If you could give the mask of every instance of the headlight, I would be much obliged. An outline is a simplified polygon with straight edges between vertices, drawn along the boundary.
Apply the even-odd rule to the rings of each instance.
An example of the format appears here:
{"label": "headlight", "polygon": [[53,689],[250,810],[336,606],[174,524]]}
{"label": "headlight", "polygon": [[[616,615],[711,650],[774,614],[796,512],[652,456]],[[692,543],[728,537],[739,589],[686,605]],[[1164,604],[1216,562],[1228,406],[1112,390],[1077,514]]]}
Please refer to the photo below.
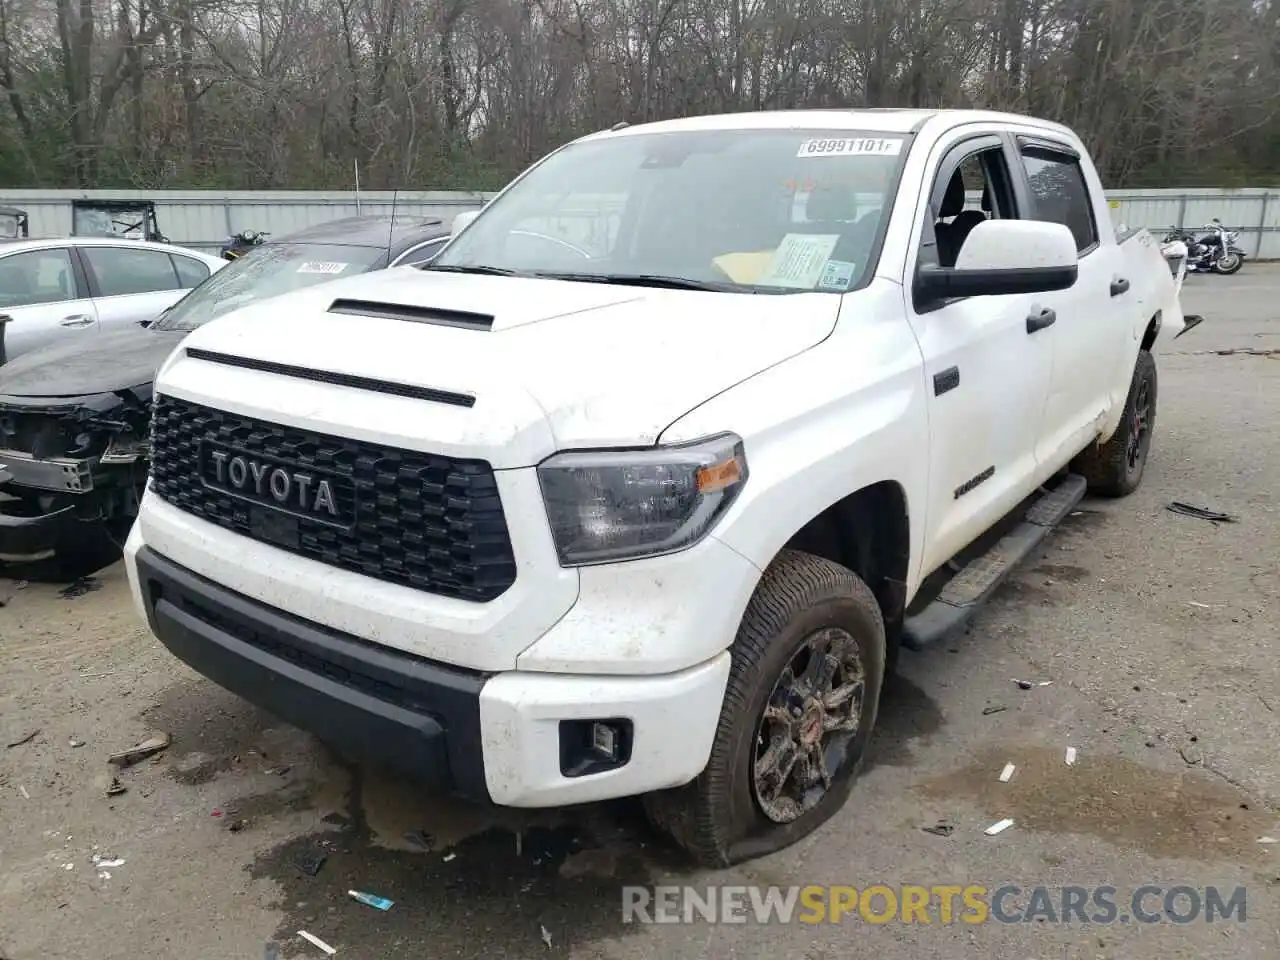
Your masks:
{"label": "headlight", "polygon": [[538,476],[561,566],[577,566],[668,554],[686,549],[703,538],[740,492],[749,475],[742,442],[736,435],[724,434],[685,445],[630,451],[572,451],[553,456],[538,467]]}

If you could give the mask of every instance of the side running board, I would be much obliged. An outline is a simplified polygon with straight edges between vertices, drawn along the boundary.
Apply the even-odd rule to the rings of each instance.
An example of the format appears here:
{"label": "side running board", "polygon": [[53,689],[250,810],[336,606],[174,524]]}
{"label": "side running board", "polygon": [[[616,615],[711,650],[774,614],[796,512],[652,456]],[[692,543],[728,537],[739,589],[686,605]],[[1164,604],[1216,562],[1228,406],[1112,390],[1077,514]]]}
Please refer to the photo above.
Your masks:
{"label": "side running board", "polygon": [[1047,536],[1083,500],[1087,485],[1084,477],[1069,473],[1057,486],[1033,503],[1021,522],[983,554],[971,560],[948,581],[934,600],[916,614],[908,616],[904,623],[902,641],[904,647],[917,651],[948,637],[965,627],[977,611],[992,595],[1013,569],[1026,559]]}

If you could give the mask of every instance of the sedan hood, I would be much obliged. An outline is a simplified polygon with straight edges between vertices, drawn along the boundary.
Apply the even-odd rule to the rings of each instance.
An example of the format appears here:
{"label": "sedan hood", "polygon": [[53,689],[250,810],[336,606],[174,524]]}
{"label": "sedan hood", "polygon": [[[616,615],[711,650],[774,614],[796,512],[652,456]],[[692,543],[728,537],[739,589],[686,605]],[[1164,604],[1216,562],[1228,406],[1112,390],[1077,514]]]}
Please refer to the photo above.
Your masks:
{"label": "sedan hood", "polygon": [[65,343],[53,344],[24,354],[0,367],[0,395],[16,397],[75,397],[126,389],[153,381],[158,369],[186,332],[158,331],[131,324],[127,327],[106,332],[69,337]]}
{"label": "sedan hood", "polygon": [[[662,289],[597,283],[394,270],[341,280],[230,314],[190,334],[186,347],[263,363],[430,388],[476,398],[467,410],[337,386],[319,388],[306,376],[285,378],[176,354],[160,378],[159,389],[267,419],[281,417],[404,446],[487,458],[495,467],[527,467],[559,449],[622,445],[652,445],[673,421],[720,392],[822,341],[834,327],[841,298],[828,294],[757,295]],[[333,311],[338,299],[356,301]]]}

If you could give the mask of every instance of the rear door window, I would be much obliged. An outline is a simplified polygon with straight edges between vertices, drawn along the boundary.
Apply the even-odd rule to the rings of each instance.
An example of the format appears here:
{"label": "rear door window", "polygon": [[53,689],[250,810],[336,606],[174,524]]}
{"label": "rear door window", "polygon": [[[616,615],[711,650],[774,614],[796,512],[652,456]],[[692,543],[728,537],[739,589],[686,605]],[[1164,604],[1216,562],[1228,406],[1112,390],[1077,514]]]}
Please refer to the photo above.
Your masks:
{"label": "rear door window", "polygon": [[1098,244],[1098,236],[1091,197],[1079,161],[1073,156],[1041,146],[1024,143],[1019,147],[1033,202],[1030,214],[1032,219],[1063,224],[1072,230],[1080,255],[1090,251]]}
{"label": "rear door window", "polygon": [[194,287],[209,277],[210,270],[207,264],[186,256],[169,254],[178,275],[181,287],[185,289]]}
{"label": "rear door window", "polygon": [[140,294],[181,289],[176,271],[168,253],[152,250],[109,247],[84,246],[81,251],[96,279],[100,296],[107,297]]}

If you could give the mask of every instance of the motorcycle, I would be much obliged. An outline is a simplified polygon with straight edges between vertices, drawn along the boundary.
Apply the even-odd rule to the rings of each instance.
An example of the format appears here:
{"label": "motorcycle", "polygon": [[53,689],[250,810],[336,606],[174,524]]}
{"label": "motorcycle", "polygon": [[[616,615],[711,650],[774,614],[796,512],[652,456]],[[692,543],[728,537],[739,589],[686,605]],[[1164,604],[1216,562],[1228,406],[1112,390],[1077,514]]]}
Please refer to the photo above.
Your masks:
{"label": "motorcycle", "polygon": [[1163,239],[1163,244],[1184,243],[1187,249],[1185,264],[1186,271],[1203,273],[1212,272],[1230,276],[1241,269],[1246,254],[1238,245],[1239,231],[1227,229],[1218,218],[1213,218],[1200,234],[1181,229],[1171,230]]}
{"label": "motorcycle", "polygon": [[230,236],[224,243],[219,254],[222,258],[231,261],[239,258],[254,247],[263,244],[270,234],[266,232],[245,230]]}

